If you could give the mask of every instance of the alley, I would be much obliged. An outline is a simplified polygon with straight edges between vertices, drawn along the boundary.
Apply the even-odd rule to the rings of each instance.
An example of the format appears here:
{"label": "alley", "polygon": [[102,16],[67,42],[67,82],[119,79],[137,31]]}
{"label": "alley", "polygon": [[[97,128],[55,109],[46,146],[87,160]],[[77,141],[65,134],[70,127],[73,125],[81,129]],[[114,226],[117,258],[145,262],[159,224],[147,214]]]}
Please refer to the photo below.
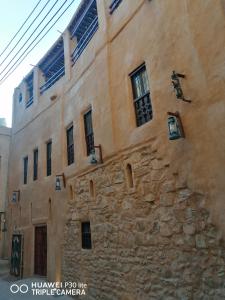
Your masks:
{"label": "alley", "polygon": [[[23,300],[27,299],[31,300],[32,299],[38,299],[45,300],[49,300],[54,299],[59,296],[55,295],[55,296],[48,295],[33,295],[33,293],[31,287],[32,283],[42,283],[47,282],[43,279],[34,277],[20,280],[16,280],[15,277],[10,276],[9,273],[8,261],[6,260],[0,260],[0,300],[16,300],[23,299]],[[71,300],[71,297],[67,296],[60,296],[60,300]],[[21,292],[19,289],[18,293],[17,291],[20,287],[21,288]],[[48,288],[48,292],[50,295],[50,291]]]}

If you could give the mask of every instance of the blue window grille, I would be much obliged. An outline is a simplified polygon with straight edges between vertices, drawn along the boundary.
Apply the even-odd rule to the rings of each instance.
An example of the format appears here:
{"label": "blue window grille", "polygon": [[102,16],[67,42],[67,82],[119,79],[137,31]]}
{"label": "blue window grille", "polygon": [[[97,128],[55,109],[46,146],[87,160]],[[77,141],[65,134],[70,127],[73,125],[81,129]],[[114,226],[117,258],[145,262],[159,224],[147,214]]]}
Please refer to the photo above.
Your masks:
{"label": "blue window grille", "polygon": [[113,0],[110,5],[109,8],[109,13],[112,14],[113,14],[114,10],[116,10],[118,6],[119,6],[122,1],[123,0]]}
{"label": "blue window grille", "polygon": [[98,28],[98,17],[96,0],[87,0],[83,2],[83,3],[75,17],[71,23],[69,27],[70,35],[71,35],[71,39],[75,38],[77,42],[76,46],[71,56],[72,60],[72,65],[74,65],[77,60],[84,50],[94,35]]}
{"label": "blue window grille", "polygon": [[27,87],[27,100],[25,105],[26,107],[27,108],[33,104],[33,72],[31,72],[31,74],[26,77],[25,80]]}
{"label": "blue window grille", "polygon": [[62,77],[65,75],[64,53],[64,50],[63,39],[61,38],[55,46],[50,51],[47,55],[41,62],[39,65],[39,67],[43,73],[44,79],[45,77],[45,82],[40,88],[40,93],[42,94],[48,89],[56,82]]}

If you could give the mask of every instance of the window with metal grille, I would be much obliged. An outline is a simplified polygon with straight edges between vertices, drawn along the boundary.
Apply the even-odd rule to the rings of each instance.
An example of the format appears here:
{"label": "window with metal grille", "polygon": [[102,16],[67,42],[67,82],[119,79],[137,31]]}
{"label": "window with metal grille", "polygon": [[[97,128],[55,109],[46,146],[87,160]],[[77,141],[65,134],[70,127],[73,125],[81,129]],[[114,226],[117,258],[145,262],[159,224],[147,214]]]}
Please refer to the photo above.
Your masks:
{"label": "window with metal grille", "polygon": [[23,183],[26,184],[27,184],[27,180],[28,166],[28,156],[26,156],[26,158],[25,156],[23,160],[24,170]]}
{"label": "window with metal grille", "polygon": [[38,176],[38,149],[35,149],[33,153],[33,180],[37,180]]}
{"label": "window with metal grille", "polygon": [[72,164],[74,161],[74,149],[73,132],[73,126],[71,126],[71,127],[67,129],[67,159],[68,165]]}
{"label": "window with metal grille", "polygon": [[98,22],[97,1],[95,0],[84,0],[86,1],[82,1],[81,5],[71,23],[68,29],[69,29],[70,34],[72,39],[76,40],[76,45],[71,55],[72,61],[73,66],[87,46],[96,32],[99,26]]}
{"label": "window with metal grille", "polygon": [[91,249],[92,247],[91,237],[91,233],[90,222],[82,222],[81,226],[82,240],[82,248],[85,249]]}
{"label": "window with metal grille", "polygon": [[47,142],[46,147],[46,172],[47,176],[50,176],[51,174],[51,166],[52,162],[51,162],[52,146],[52,141],[48,141],[50,142]]}
{"label": "window with metal grille", "polygon": [[140,67],[130,74],[131,79],[132,83],[133,94],[135,111],[136,115],[136,120],[137,126],[140,126],[147,122],[151,120],[153,116],[152,112],[152,108],[150,96],[149,86],[147,74],[145,65],[144,64],[140,66]]}
{"label": "window with metal grille", "polygon": [[94,150],[94,136],[92,122],[92,110],[89,110],[88,112],[84,114],[84,119],[85,135],[86,145],[87,153],[88,157]]}
{"label": "window with metal grille", "polygon": [[54,46],[48,53],[41,61],[39,64],[39,67],[42,72],[44,79],[44,83],[40,88],[40,93],[42,94],[48,89],[56,83],[59,79],[65,75],[64,51],[64,47],[63,38],[60,38]]}

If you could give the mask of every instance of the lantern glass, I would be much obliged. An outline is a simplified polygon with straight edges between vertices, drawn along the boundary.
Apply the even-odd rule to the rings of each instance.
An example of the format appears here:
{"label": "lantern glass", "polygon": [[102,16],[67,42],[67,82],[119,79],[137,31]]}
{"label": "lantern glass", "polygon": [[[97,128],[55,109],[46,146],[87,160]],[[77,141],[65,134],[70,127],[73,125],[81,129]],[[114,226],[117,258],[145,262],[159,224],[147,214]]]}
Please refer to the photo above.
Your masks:
{"label": "lantern glass", "polygon": [[169,138],[171,140],[178,139],[182,137],[182,133],[179,120],[176,116],[169,116],[168,119]]}
{"label": "lantern glass", "polygon": [[95,150],[92,150],[90,157],[90,164],[97,164],[98,162],[96,156]]}
{"label": "lantern glass", "polygon": [[12,202],[16,202],[16,197],[17,199],[16,194],[14,191],[12,197]]}
{"label": "lantern glass", "polygon": [[60,179],[61,178],[57,177],[56,178],[55,190],[56,190],[60,191],[61,189],[61,184]]}

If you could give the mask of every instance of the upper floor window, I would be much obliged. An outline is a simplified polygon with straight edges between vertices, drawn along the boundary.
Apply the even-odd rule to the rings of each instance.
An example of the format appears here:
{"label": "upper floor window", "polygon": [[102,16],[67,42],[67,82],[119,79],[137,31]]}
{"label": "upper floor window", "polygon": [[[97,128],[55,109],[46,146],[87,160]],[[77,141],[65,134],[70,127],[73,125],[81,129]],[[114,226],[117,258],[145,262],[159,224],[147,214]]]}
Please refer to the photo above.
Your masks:
{"label": "upper floor window", "polygon": [[33,72],[30,72],[32,73],[28,75],[25,79],[27,89],[26,90],[26,108],[28,108],[31,104],[32,106],[33,100]]}
{"label": "upper floor window", "polygon": [[72,164],[74,161],[74,148],[73,131],[73,126],[72,126],[67,129],[67,159],[68,165]]}
{"label": "upper floor window", "polygon": [[81,226],[82,240],[82,248],[85,249],[91,249],[92,247],[91,237],[91,233],[90,222],[82,222]]}
{"label": "upper floor window", "polygon": [[37,180],[38,176],[38,149],[35,149],[33,153],[33,180]]}
{"label": "upper floor window", "polygon": [[145,65],[144,64],[140,66],[140,67],[130,74],[132,84],[134,103],[135,110],[136,116],[136,120],[137,126],[140,126],[152,119],[152,109],[150,95],[148,79]]}
{"label": "upper floor window", "polygon": [[96,0],[86,0],[81,4],[80,8],[71,23],[69,27],[69,31],[71,36],[71,39],[75,41],[75,46],[73,52],[71,56],[73,64],[74,64],[88,44],[94,35],[98,28],[98,20],[97,5]]}
{"label": "upper floor window", "polygon": [[50,142],[47,142],[46,147],[46,172],[47,176],[50,176],[51,174],[51,167],[52,161],[51,163],[52,147],[52,141],[48,141]]}
{"label": "upper floor window", "polygon": [[24,170],[23,175],[23,183],[26,184],[27,184],[27,180],[28,170],[28,156],[26,156],[25,158],[24,156],[23,162],[23,166]]}
{"label": "upper floor window", "polygon": [[42,94],[48,89],[65,74],[64,55],[64,47],[63,40],[61,37],[56,44],[42,60],[39,65],[40,70],[41,69],[44,79],[44,83],[40,88],[40,93]]}
{"label": "upper floor window", "polygon": [[109,10],[110,14],[112,14],[117,7],[119,6],[122,1],[123,0],[112,0],[111,5],[110,3]]}
{"label": "upper floor window", "polygon": [[85,137],[86,143],[87,155],[89,156],[92,152],[94,149],[94,136],[92,122],[92,110],[89,110],[88,112],[84,114],[84,119]]}

